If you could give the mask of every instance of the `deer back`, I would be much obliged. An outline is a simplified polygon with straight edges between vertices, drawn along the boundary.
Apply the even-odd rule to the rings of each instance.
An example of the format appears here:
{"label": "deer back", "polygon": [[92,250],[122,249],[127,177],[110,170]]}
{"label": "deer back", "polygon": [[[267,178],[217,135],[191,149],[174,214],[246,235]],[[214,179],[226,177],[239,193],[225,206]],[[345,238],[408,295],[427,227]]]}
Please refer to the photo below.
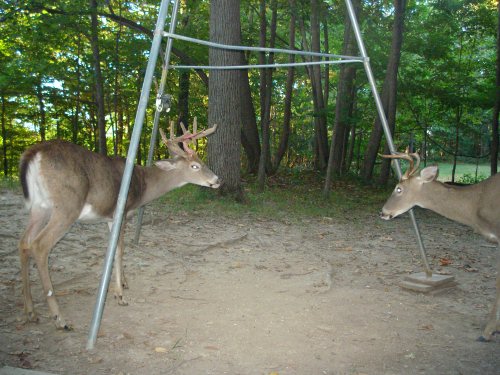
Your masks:
{"label": "deer back", "polygon": [[[95,217],[111,218],[115,209],[118,194],[125,164],[125,160],[120,157],[109,157],[89,151],[82,147],[65,141],[55,140],[34,145],[24,153],[21,159],[20,175],[24,196],[28,207],[38,206],[45,208],[50,208],[56,205],[60,208],[71,210],[79,209],[83,214],[92,212]],[[143,174],[134,170],[129,191],[127,206],[132,206],[134,202],[138,200],[143,193],[145,184]]]}

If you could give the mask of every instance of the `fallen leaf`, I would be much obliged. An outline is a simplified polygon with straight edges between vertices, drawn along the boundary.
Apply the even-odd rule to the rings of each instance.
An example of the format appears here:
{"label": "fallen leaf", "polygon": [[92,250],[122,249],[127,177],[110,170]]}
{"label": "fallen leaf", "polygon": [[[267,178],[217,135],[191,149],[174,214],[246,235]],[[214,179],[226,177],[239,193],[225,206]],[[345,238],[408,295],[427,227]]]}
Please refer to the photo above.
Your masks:
{"label": "fallen leaf", "polygon": [[439,264],[442,266],[447,266],[451,264],[452,264],[452,260],[447,258],[440,258],[439,260]]}
{"label": "fallen leaf", "polygon": [[423,325],[419,327],[419,330],[431,331],[435,329],[434,328],[432,324],[425,324],[427,325]]}

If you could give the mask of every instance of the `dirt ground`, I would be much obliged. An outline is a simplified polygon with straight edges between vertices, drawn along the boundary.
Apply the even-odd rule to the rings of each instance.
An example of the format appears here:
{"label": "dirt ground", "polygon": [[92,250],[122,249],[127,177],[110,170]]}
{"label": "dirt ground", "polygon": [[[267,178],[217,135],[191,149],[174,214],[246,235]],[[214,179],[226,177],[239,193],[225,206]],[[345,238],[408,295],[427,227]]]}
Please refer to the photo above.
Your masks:
{"label": "dirt ground", "polygon": [[69,332],[57,331],[49,319],[36,268],[32,268],[31,277],[36,308],[41,317],[39,324],[21,324],[22,302],[17,243],[27,218],[20,193],[4,190],[0,194],[0,364],[60,374],[270,374],[500,374],[500,337],[490,343],[477,342],[494,298],[496,249],[470,230],[427,211],[418,210],[417,214],[432,267],[438,272],[454,274],[459,284],[453,290],[434,296],[409,292],[398,287],[406,274],[421,271],[419,254],[408,216],[388,222],[378,219],[376,211],[340,219],[330,217],[275,221],[258,219],[251,215],[231,219],[220,213],[188,213],[172,216],[157,204],[147,207],[140,246],[131,245],[134,226],[129,226],[125,259],[129,289],[124,292],[129,306],[118,306],[110,290],[95,350],[85,350],[109,233],[105,224],[76,224],[50,254],[50,269],[59,304],[65,317],[75,328]]}

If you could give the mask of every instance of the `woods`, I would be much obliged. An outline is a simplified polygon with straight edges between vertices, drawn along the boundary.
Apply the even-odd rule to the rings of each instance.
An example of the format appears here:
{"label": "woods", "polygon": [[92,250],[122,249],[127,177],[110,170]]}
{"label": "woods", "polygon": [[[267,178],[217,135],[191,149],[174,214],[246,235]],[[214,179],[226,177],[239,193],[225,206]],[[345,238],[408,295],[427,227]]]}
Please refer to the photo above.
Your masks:
{"label": "woods", "polygon": [[[66,139],[103,154],[126,154],[160,1],[128,1],[68,0],[49,2],[7,0],[0,5],[0,22],[1,176],[17,176],[20,153],[30,145],[44,139]],[[197,145],[213,170],[224,179],[226,192],[241,196],[241,175],[257,175],[260,189],[264,189],[267,177],[286,169],[319,171],[318,178],[334,179],[346,175],[358,176],[368,183],[385,184],[390,176],[389,164],[381,161],[376,154],[387,152],[371,93],[361,63],[339,66],[320,65],[282,69],[262,69],[215,71],[170,69],[165,91],[173,97],[172,110],[160,119],[160,127],[166,128],[171,120],[188,122],[196,116],[201,126],[220,125],[209,141]],[[353,0],[364,39],[397,147],[401,150],[408,146],[420,152],[425,161],[473,162],[488,163],[496,174],[498,161],[498,125],[500,94],[499,2],[492,0],[456,0],[372,2]],[[221,43],[303,50],[350,55],[358,54],[343,1],[251,0],[203,1],[182,1],[177,28],[178,34]],[[174,40],[171,65],[233,65],[267,63],[305,62],[310,58],[275,53],[229,52]],[[154,107],[152,103],[147,111],[137,162],[144,165],[150,137]],[[156,148],[156,157],[165,157],[166,150]],[[162,66],[158,64],[156,77],[159,81]]]}

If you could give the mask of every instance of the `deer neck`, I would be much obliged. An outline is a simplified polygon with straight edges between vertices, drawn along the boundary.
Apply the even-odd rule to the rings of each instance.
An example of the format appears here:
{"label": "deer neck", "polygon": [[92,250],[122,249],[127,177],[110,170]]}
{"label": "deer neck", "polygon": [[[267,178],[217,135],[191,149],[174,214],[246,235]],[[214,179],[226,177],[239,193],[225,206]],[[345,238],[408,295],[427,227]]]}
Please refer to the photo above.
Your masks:
{"label": "deer neck", "polygon": [[475,209],[479,195],[474,185],[468,186],[453,186],[436,181],[422,185],[423,192],[419,206],[429,209],[447,218],[470,226],[474,226],[473,218],[475,217]]}
{"label": "deer neck", "polygon": [[166,193],[174,189],[182,186],[186,184],[182,177],[182,170],[174,169],[167,171],[165,171],[153,165],[150,167],[140,167],[140,170],[143,175],[144,187],[144,191],[139,206],[144,205],[160,197]]}

